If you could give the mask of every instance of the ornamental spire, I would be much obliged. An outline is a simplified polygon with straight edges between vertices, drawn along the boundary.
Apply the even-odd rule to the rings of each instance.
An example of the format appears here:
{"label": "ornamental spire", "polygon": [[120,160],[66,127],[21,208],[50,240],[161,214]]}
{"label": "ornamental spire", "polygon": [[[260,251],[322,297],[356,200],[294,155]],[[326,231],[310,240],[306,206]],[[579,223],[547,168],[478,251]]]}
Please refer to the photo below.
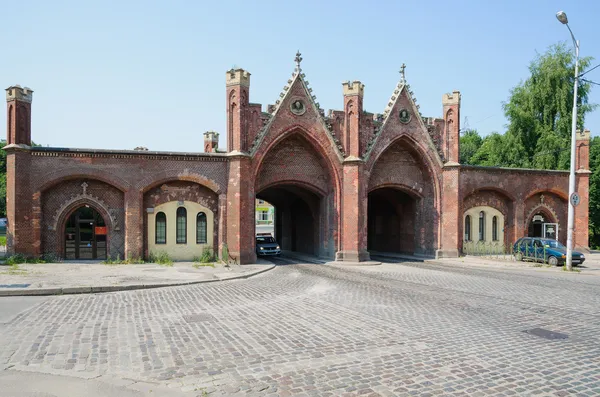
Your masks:
{"label": "ornamental spire", "polygon": [[294,60],[296,64],[296,66],[298,70],[299,73],[301,69],[300,67],[300,64],[303,59],[301,56],[301,54],[298,49],[296,56]]}
{"label": "ornamental spire", "polygon": [[404,84],[406,83],[405,72],[406,65],[403,63],[400,69],[401,79],[400,78],[400,83]]}

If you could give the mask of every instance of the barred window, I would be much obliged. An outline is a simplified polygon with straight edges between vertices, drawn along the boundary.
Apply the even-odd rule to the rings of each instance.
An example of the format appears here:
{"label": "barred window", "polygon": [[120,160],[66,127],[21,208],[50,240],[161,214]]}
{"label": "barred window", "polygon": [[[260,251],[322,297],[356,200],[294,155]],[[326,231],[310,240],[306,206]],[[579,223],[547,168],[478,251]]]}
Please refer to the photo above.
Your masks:
{"label": "barred window", "polygon": [[176,244],[187,244],[187,210],[183,207],[178,207],[176,215]]}
{"label": "barred window", "polygon": [[465,238],[464,236],[465,241],[471,241],[471,216],[469,215],[468,214],[465,218]]}
{"label": "barred window", "polygon": [[485,212],[481,211],[479,215],[479,241],[485,241]]}
{"label": "barred window", "polygon": [[205,212],[201,212],[197,214],[196,225],[197,239],[197,244],[206,244],[207,242],[207,218]]}
{"label": "barred window", "polygon": [[164,212],[160,212],[156,214],[155,223],[155,244],[166,244],[166,216]]}
{"label": "barred window", "polygon": [[497,216],[494,216],[492,220],[492,240],[494,241],[498,241],[498,223]]}

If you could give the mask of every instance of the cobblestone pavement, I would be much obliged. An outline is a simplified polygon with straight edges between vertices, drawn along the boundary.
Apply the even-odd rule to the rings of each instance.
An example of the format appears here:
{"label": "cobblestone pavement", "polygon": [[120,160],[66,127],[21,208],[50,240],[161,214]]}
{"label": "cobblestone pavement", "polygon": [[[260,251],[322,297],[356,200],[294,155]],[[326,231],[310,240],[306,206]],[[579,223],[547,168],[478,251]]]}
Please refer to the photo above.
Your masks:
{"label": "cobblestone pavement", "polygon": [[[250,279],[202,285],[90,295],[50,297],[0,326],[0,366],[9,371],[22,370],[87,377],[101,376],[132,379],[164,385],[188,395],[313,396],[392,396],[415,395],[484,396],[489,395],[600,396],[600,277],[516,269],[511,271],[460,268],[420,263],[385,264],[380,266],[345,268],[313,264],[299,264],[281,258],[276,269]],[[540,328],[569,335],[567,339],[550,340],[523,331]]]}

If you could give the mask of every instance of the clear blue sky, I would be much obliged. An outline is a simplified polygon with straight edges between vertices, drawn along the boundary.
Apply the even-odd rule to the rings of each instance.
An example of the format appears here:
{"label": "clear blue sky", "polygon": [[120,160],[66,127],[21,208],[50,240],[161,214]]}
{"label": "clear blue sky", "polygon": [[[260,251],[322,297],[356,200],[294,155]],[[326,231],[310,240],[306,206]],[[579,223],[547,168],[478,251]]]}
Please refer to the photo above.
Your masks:
{"label": "clear blue sky", "polygon": [[[406,76],[425,116],[441,116],[441,94],[457,89],[463,93],[461,122],[468,116],[469,125],[484,134],[506,129],[501,104],[508,98],[510,89],[527,77],[529,61],[556,41],[570,41],[568,30],[554,18],[557,10],[566,11],[575,35],[581,42],[582,56],[595,56],[594,65],[600,62],[600,0],[478,1],[292,1],[100,1],[5,1],[2,5],[0,78],[4,88],[16,83],[34,89],[32,140],[47,146],[131,149],[141,144],[151,150],[202,151],[203,132],[211,129],[221,133],[221,147],[225,136],[225,71],[235,65],[252,72],[250,102],[273,104],[293,71],[295,50],[303,52],[303,69],[323,109],[342,108],[342,80],[361,80],[365,85],[365,109],[371,112],[382,112],[398,80],[400,64],[407,63]],[[593,135],[600,135],[600,110],[585,120]],[[591,102],[600,103],[600,85],[592,91]],[[586,76],[600,83],[600,68]],[[1,112],[0,125],[5,126],[6,111]]]}

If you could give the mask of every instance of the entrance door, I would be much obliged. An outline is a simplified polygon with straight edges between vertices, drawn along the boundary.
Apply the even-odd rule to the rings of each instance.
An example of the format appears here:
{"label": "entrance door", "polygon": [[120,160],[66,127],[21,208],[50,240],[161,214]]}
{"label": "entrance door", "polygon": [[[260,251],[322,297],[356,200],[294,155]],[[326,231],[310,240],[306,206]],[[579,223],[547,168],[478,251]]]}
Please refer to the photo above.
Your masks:
{"label": "entrance door", "polygon": [[543,226],[543,237],[546,238],[557,240],[558,236],[558,224],[556,223],[544,223]]}
{"label": "entrance door", "polygon": [[106,259],[107,252],[106,225],[101,215],[91,207],[85,205],[72,213],[67,222],[65,228],[65,259]]}

